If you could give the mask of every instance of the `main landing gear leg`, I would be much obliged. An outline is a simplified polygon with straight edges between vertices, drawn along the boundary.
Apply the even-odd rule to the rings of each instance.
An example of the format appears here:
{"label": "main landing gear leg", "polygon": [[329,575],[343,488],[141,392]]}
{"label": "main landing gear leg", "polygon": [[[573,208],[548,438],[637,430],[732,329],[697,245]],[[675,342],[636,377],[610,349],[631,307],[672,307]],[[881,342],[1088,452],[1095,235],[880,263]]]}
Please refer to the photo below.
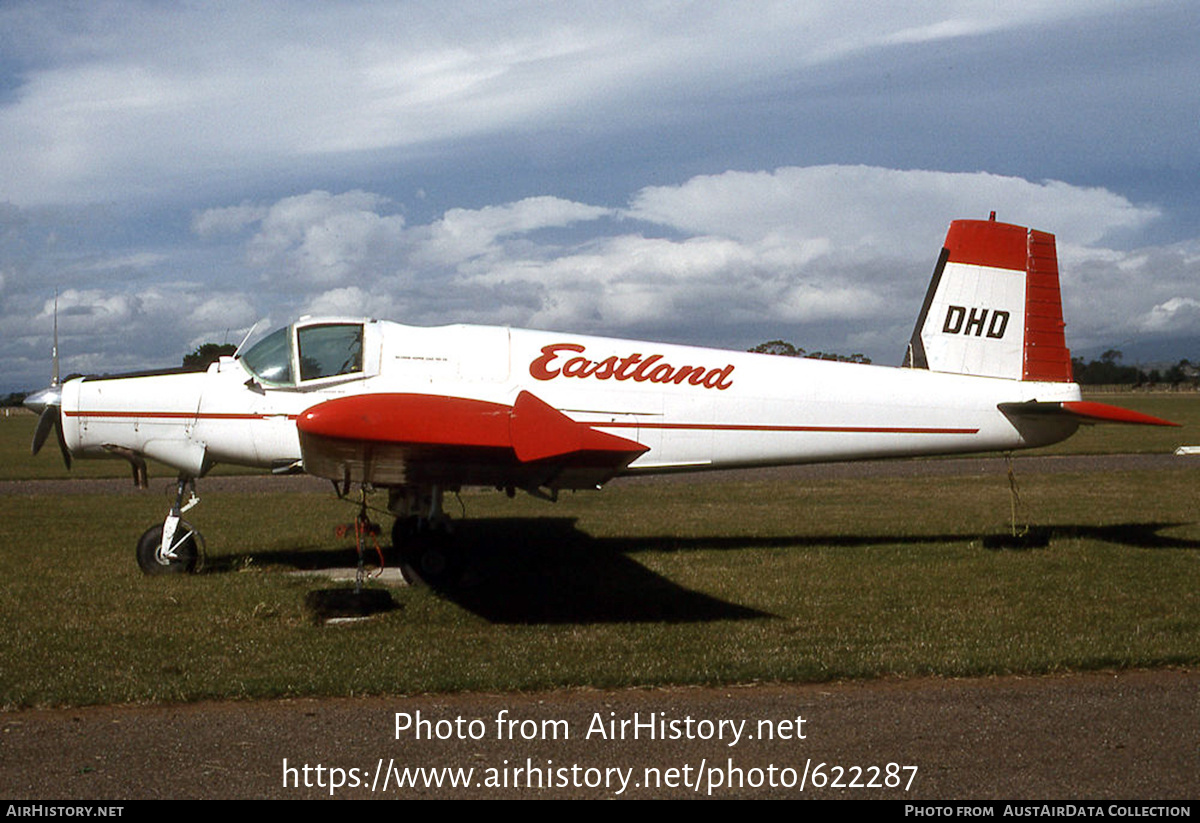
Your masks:
{"label": "main landing gear leg", "polygon": [[[195,478],[181,473],[178,478],[176,498],[163,523],[150,527],[140,538],[137,545],[137,562],[143,573],[150,575],[184,573],[194,572],[197,568],[203,548],[203,538],[191,525],[182,519],[182,514],[197,504],[200,499],[195,492]],[[190,493],[189,499],[184,503],[184,493]]]}
{"label": "main landing gear leg", "polygon": [[396,517],[392,532],[393,546],[398,554],[401,573],[410,585],[425,584],[435,588],[454,587],[461,579],[465,565],[463,554],[453,540],[450,520],[443,510],[444,490],[441,486],[392,488],[389,498],[389,509]]}

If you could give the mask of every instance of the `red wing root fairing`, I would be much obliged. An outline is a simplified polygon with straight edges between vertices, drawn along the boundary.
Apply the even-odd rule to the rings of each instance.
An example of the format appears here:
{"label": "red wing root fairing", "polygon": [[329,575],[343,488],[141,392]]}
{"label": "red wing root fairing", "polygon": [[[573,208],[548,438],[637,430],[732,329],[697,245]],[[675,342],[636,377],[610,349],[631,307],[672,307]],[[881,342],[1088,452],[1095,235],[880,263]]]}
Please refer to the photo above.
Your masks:
{"label": "red wing root fairing", "polygon": [[481,400],[436,395],[383,393],[352,396],[325,401],[305,411],[297,421],[306,472],[356,483],[388,484],[426,483],[526,488],[595,488],[619,473],[648,448],[641,444],[576,422],[527,391],[521,391],[512,406]]}

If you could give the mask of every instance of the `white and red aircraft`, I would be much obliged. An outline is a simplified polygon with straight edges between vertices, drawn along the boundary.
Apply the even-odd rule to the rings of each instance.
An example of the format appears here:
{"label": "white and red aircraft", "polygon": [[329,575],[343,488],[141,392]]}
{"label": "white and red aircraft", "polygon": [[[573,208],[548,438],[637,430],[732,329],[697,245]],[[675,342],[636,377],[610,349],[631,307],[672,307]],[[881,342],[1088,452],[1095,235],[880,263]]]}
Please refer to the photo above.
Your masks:
{"label": "white and red aircraft", "polygon": [[202,373],[162,373],[76,378],[58,386],[56,358],[53,385],[26,401],[42,414],[32,447],[35,455],[54,426],[64,458],[121,457],[133,463],[135,480],[145,483],[145,457],[179,471],[177,500],[163,523],[150,528],[138,543],[138,561],[146,573],[192,570],[197,560],[197,534],[179,517],[195,500],[195,481],[219,462],[306,473],[330,479],[346,494],[352,484],[388,489],[388,508],[397,517],[392,537],[407,576],[439,583],[458,573],[445,541],[417,539],[418,534],[444,526],[443,493],[474,485],[521,491],[553,499],[560,490],[596,488],[622,475],[1018,449],[1047,445],[1069,437],[1082,422],[1174,424],[1119,408],[1082,400],[1065,343],[1054,236],[993,220],[952,222],[901,368],[891,368],[497,327],[457,325],[427,328],[359,318],[304,318],[270,334],[244,353],[220,359]]}

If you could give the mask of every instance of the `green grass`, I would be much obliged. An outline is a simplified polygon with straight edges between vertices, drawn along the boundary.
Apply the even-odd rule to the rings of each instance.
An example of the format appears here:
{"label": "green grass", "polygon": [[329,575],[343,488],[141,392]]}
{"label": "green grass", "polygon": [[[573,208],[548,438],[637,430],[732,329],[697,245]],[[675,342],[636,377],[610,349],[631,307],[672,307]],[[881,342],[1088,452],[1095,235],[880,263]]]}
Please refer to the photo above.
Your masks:
{"label": "green grass", "polygon": [[289,568],[342,562],[349,543],[332,535],[332,524],[353,518],[353,508],[320,494],[207,495],[192,517],[209,538],[209,571],[182,578],[144,578],[133,561],[133,541],[164,513],[162,494],[0,497],[0,604],[5,636],[0,648],[0,705],[7,707],[288,696],[797,681],[933,674],[955,676],[1197,664],[1200,660],[1200,526],[1195,515],[1196,474],[1185,465],[1166,472],[1022,477],[1024,514],[1054,531],[1049,549],[985,551],[979,536],[1004,532],[1010,519],[1007,483],[1001,478],[937,478],[616,485],[599,493],[568,495],[557,504],[493,494],[467,494],[458,537],[476,553],[468,586],[451,594],[397,589],[398,609],[362,625],[318,627],[302,607],[307,592],[328,585],[282,573]]}
{"label": "green grass", "polygon": [[[982,477],[828,480],[769,485],[756,481],[614,485],[600,493],[568,495],[558,504],[486,493],[468,494],[457,537],[474,552],[469,585],[453,593],[396,589],[397,610],[354,627],[318,627],[303,607],[306,593],[330,585],[284,571],[348,563],[350,542],[333,536],[333,524],[353,519],[354,509],[323,494],[208,494],[190,517],[209,539],[207,572],[182,578],[144,578],[133,560],[134,541],[164,514],[172,472],[152,468],[150,493],[0,496],[0,616],[0,707],[317,695],[818,680],[931,674],[955,676],[1197,664],[1200,660],[1200,541],[1195,470],[1182,458],[1179,468],[1162,472],[1022,476],[1023,517],[1052,531],[1050,548],[1026,551],[985,551],[979,538],[1009,528],[1007,481]],[[1088,426],[1049,453],[1162,452],[1199,439],[1200,396],[1124,394],[1094,397],[1187,424],[1188,429]],[[35,417],[0,418],[0,478],[126,476],[122,461],[77,461],[75,472],[65,473],[52,442],[37,459],[28,455]]]}

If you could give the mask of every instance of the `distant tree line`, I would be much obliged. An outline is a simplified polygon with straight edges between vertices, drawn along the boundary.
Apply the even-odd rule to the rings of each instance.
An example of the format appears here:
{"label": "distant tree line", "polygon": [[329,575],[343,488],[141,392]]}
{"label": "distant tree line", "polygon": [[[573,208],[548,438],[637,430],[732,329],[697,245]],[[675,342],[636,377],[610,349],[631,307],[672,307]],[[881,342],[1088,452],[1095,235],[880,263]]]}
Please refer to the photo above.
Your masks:
{"label": "distant tree line", "polygon": [[208,342],[199,346],[190,353],[183,356],[182,366],[187,370],[205,371],[210,364],[223,356],[232,356],[236,351],[236,344],[219,344]]}
{"label": "distant tree line", "polygon": [[1073,358],[1072,363],[1075,381],[1082,385],[1119,385],[1142,386],[1146,385],[1195,386],[1200,382],[1200,368],[1185,358],[1166,368],[1145,370],[1139,367],[1122,365],[1122,352],[1111,348],[1100,355],[1099,359],[1085,362],[1082,358]]}
{"label": "distant tree line", "polygon": [[[1082,385],[1166,386],[1179,387],[1185,386],[1200,387],[1200,364],[1193,364],[1186,358],[1169,367],[1146,369],[1136,366],[1126,366],[1121,363],[1123,356],[1120,350],[1110,349],[1101,354],[1098,359],[1086,361],[1082,358],[1073,358],[1072,363],[1075,381]],[[820,351],[810,352],[784,340],[772,340],[755,346],[748,351],[774,355],[867,364],[873,361],[859,352],[848,355]]]}
{"label": "distant tree line", "polygon": [[804,349],[795,346],[789,342],[781,340],[772,340],[758,345],[748,350],[750,352],[792,357],[864,364],[871,364],[871,359],[860,353],[854,353],[850,355],[843,355],[831,352],[824,352],[820,351],[808,352]]}
{"label": "distant tree line", "polygon": [[[199,346],[190,353],[184,355],[182,361],[182,368],[191,371],[205,371],[209,364],[217,360],[220,356],[233,355],[237,349],[234,344],[219,344],[208,342]],[[30,392],[24,391],[9,393],[0,397],[0,408],[19,407]],[[62,383],[81,375],[71,374],[63,378]]]}

